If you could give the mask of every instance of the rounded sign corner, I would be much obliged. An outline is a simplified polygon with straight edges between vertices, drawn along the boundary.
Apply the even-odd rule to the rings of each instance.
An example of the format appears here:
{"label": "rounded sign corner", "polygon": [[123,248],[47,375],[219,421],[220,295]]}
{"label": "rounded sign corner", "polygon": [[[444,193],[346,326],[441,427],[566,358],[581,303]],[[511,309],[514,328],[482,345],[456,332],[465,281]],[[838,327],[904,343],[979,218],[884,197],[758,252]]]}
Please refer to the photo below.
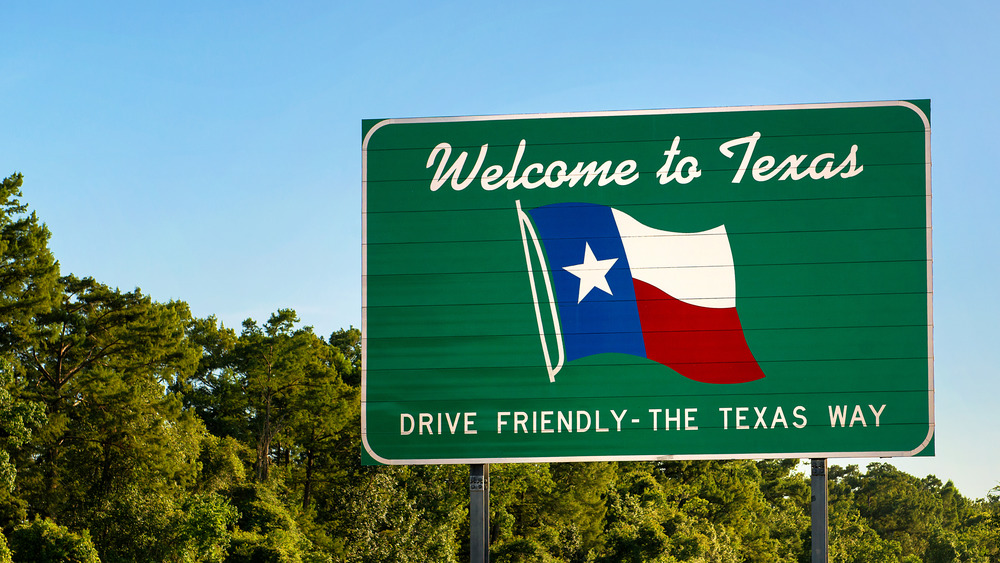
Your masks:
{"label": "rounded sign corner", "polygon": [[933,451],[928,454],[922,454],[922,452],[930,446],[934,441],[935,429],[935,423],[930,423],[927,434],[921,443],[915,448],[907,453],[906,456],[934,455]]}
{"label": "rounded sign corner", "polygon": [[375,119],[371,120],[365,120],[363,123],[363,134],[362,151],[364,152],[368,150],[368,145],[375,132],[387,125],[399,121],[394,119]]}
{"label": "rounded sign corner", "polygon": [[921,120],[925,131],[929,133],[931,127],[929,116],[924,111],[924,110],[914,103],[910,101],[901,100],[896,102],[896,105],[909,109],[915,113]]}
{"label": "rounded sign corner", "polygon": [[397,464],[400,462],[385,458],[375,453],[368,441],[368,437],[366,432],[362,432],[362,443],[366,453],[375,461],[383,465],[392,465]]}

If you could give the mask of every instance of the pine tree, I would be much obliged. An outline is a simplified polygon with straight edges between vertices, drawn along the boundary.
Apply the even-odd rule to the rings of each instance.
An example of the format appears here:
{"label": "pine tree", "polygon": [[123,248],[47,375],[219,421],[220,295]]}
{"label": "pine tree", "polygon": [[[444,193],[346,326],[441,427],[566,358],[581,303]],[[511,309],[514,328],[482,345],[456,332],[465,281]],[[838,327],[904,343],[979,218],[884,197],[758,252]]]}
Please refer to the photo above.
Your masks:
{"label": "pine tree", "polygon": [[0,355],[9,355],[24,339],[35,314],[46,310],[54,304],[58,294],[57,280],[60,268],[48,248],[49,232],[45,225],[40,223],[34,212],[28,214],[28,206],[20,201],[23,178],[21,174],[13,174],[0,182]]}

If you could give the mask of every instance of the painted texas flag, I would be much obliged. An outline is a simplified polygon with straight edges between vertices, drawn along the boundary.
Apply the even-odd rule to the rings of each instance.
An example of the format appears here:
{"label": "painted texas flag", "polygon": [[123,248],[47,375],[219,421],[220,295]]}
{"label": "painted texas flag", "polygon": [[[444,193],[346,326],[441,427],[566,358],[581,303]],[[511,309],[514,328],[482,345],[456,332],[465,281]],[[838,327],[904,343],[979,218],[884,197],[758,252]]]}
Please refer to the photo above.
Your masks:
{"label": "painted texas flag", "polygon": [[[650,228],[627,214],[611,207],[585,203],[564,203],[548,205],[523,212],[518,201],[517,208],[542,347],[551,382],[565,362],[601,353],[621,353],[643,357],[666,365],[687,378],[706,383],[743,383],[765,377],[747,344],[737,312],[734,263],[725,226],[695,233],[677,233]],[[546,305],[551,315],[558,358],[553,362],[546,341],[542,310]],[[545,288],[538,287],[532,263],[543,264],[540,272]]]}

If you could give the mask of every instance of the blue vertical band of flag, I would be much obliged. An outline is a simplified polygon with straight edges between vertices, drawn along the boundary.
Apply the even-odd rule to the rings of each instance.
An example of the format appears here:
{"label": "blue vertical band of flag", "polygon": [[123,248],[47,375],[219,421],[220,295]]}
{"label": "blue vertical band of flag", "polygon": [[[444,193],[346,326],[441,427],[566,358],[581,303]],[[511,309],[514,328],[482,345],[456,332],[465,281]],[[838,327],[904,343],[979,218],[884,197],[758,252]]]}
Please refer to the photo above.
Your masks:
{"label": "blue vertical band of flag", "polygon": [[[552,276],[558,307],[567,361],[602,353],[623,353],[642,357],[646,356],[631,272],[618,229],[610,207],[583,203],[560,203],[537,208],[529,212],[542,242]],[[563,268],[583,263],[587,243],[598,260],[618,259],[606,276],[612,295],[595,288],[578,304],[580,279]]]}

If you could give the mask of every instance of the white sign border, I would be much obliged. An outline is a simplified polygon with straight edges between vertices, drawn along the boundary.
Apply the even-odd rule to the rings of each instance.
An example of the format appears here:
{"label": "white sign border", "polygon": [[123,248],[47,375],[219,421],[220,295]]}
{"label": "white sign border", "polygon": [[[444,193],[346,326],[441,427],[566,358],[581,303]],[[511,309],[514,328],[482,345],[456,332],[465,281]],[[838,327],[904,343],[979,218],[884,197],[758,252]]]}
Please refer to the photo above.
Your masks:
{"label": "white sign border", "polygon": [[[471,464],[500,463],[537,463],[621,461],[722,460],[730,459],[841,458],[878,458],[915,456],[929,445],[935,434],[933,328],[933,283],[931,201],[931,135],[929,118],[918,106],[908,101],[853,102],[696,108],[519,114],[383,119],[366,132],[362,146],[362,325],[361,434],[363,446],[368,454],[378,463],[390,465]],[[925,143],[925,168],[927,275],[928,387],[928,432],[924,440],[913,450],[890,451],[754,453],[738,453],[691,455],[577,456],[451,458],[405,459],[387,459],[376,454],[369,445],[366,428],[367,400],[367,180],[367,145],[375,132],[386,125],[571,118],[726,113],[740,112],[889,107],[906,107],[914,112],[923,120]]]}

